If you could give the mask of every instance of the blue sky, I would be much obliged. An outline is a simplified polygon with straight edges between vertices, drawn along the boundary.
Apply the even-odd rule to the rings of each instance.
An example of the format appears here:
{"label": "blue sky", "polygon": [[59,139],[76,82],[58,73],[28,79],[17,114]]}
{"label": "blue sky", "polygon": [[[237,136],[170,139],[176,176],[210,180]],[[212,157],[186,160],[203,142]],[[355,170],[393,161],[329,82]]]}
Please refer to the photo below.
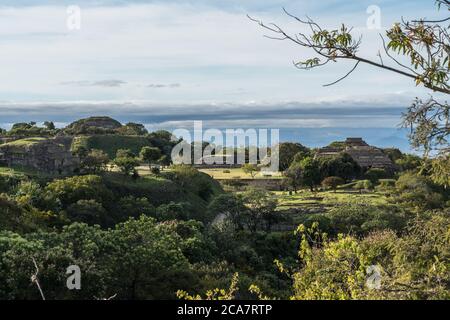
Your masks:
{"label": "blue sky", "polygon": [[[5,127],[19,119],[23,121],[50,119],[63,124],[86,114],[110,114],[122,120],[131,119],[142,122],[153,128],[188,126],[191,120],[204,119],[208,126],[284,128],[288,132],[302,132],[303,136],[321,135],[320,143],[326,140],[333,128],[343,128],[375,140],[376,128],[383,129],[405,145],[405,133],[397,130],[401,112],[417,96],[426,96],[427,92],[414,86],[408,79],[362,65],[357,73],[334,87],[321,86],[340,77],[352,66],[346,63],[335,64],[324,70],[302,71],[293,68],[292,62],[309,56],[308,52],[289,43],[269,40],[263,37],[264,31],[246,18],[246,14],[285,26],[290,32],[302,29],[280,11],[283,6],[299,16],[309,15],[325,26],[336,27],[343,21],[355,27],[355,33],[363,36],[362,55],[374,59],[380,47],[379,34],[401,17],[438,16],[432,1],[416,0],[357,0],[290,1],[284,0],[199,0],[130,1],[110,0],[86,1],[49,1],[13,0],[0,2],[0,59],[2,66],[0,74],[0,125]],[[81,30],[67,29],[67,5],[78,5],[81,10]],[[382,29],[369,31],[366,21],[370,17],[366,9],[372,5],[379,6]]]}

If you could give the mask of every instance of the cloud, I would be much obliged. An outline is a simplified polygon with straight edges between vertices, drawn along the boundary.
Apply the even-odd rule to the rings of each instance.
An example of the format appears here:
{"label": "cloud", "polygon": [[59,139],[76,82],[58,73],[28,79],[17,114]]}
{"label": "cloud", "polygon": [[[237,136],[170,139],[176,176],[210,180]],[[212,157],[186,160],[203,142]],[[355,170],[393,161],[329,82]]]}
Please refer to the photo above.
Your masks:
{"label": "cloud", "polygon": [[83,101],[51,103],[16,103],[0,102],[0,116],[5,122],[23,121],[41,121],[48,120],[64,122],[70,122],[79,118],[96,115],[107,115],[124,122],[129,121],[151,124],[159,127],[174,128],[192,125],[193,121],[200,120],[204,122],[206,127],[257,128],[327,128],[337,127],[360,128],[374,127],[385,128],[396,128],[401,121],[401,114],[404,109],[404,105],[385,102],[383,105],[378,101],[361,103],[360,101],[342,100],[335,101],[301,102],[296,101],[272,103],[261,102],[223,103],[184,103],[172,104],[147,101],[126,101],[122,102],[110,101],[87,102]]}
{"label": "cloud", "polygon": [[[333,88],[322,88],[323,84],[339,79],[353,66],[344,62],[333,64],[328,68],[311,72],[302,72],[293,67],[291,61],[306,59],[311,53],[288,42],[278,42],[263,38],[264,30],[247,19],[246,13],[268,22],[274,22],[295,33],[302,31],[301,27],[281,12],[281,6],[285,4],[290,11],[300,15],[311,14],[322,24],[335,27],[343,20],[356,27],[355,32],[364,34],[361,55],[378,61],[377,52],[380,47],[379,30],[371,31],[363,28],[367,17],[366,9],[370,1],[348,1],[326,0],[322,2],[312,1],[257,0],[241,1],[236,0],[224,1],[215,0],[185,1],[180,0],[162,1],[84,1],[79,3],[81,10],[81,30],[73,31],[67,29],[67,11],[60,1],[0,1],[0,48],[2,63],[0,98],[17,101],[37,101],[41,100],[62,101],[81,99],[86,100],[153,100],[161,102],[192,101],[196,102],[209,101],[271,100],[275,102],[285,99],[299,101],[316,97],[335,97],[347,93],[375,94],[416,89],[413,82],[388,72],[375,72],[371,66],[362,66],[350,77]],[[388,25],[402,14],[409,15],[416,10],[410,2],[387,0],[381,4],[383,25]],[[128,79],[127,91],[115,90],[124,83],[93,83],[97,79]],[[172,84],[172,80],[184,84],[177,90],[154,90]],[[82,79],[64,87],[58,84],[67,79]],[[34,5],[15,8],[1,6],[16,3]],[[399,6],[398,10],[386,10],[393,4]]]}
{"label": "cloud", "polygon": [[182,86],[178,83],[173,83],[171,84],[150,84],[146,86],[149,88],[178,88]]}
{"label": "cloud", "polygon": [[62,82],[59,84],[63,85],[67,85],[80,86],[84,87],[85,86],[90,87],[94,87],[98,86],[103,87],[119,87],[127,83],[127,82],[120,80],[101,80],[99,81],[74,81]]}

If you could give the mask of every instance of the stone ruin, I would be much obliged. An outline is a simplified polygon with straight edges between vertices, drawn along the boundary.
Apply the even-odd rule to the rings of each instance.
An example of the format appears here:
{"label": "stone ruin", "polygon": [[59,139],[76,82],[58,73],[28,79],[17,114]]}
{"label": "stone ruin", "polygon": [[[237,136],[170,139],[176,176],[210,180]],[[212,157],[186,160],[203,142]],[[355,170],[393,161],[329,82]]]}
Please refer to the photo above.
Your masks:
{"label": "stone ruin", "polygon": [[335,156],[341,153],[347,153],[358,163],[360,167],[365,169],[376,168],[384,169],[387,171],[391,171],[395,170],[395,166],[389,157],[380,149],[376,147],[368,145],[362,138],[347,138],[344,143],[342,147],[326,147],[319,149],[317,153],[317,157]]}
{"label": "stone ruin", "polygon": [[58,136],[58,137],[46,139],[28,139],[18,140],[0,145],[0,165],[11,167],[25,167],[47,172],[54,172],[65,173],[72,172],[79,167],[79,161],[78,157],[74,156],[71,151],[71,147],[73,138],[68,136]]}
{"label": "stone ruin", "polygon": [[63,132],[54,137],[32,137],[10,136],[0,136],[0,166],[17,167],[25,167],[35,169],[44,172],[49,172],[70,173],[79,168],[80,160],[77,156],[73,155],[71,150],[73,139],[77,134],[90,133],[92,134],[113,132],[122,126],[120,122],[109,117],[89,117],[91,118],[82,119],[75,121],[65,128]]}

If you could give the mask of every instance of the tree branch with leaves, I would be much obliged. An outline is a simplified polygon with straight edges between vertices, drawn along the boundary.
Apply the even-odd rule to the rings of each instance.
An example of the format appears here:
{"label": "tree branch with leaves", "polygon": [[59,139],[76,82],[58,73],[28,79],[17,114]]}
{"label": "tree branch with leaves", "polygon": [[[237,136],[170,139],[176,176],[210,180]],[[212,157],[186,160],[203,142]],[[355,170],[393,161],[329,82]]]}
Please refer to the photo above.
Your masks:
{"label": "tree branch with leaves", "polygon": [[[356,71],[361,64],[366,64],[401,75],[412,80],[416,86],[422,86],[435,93],[446,95],[450,94],[449,78],[450,74],[450,36],[449,32],[450,14],[450,0],[435,0],[438,10],[444,16],[434,19],[423,18],[395,23],[384,35],[380,34],[382,50],[378,52],[379,61],[367,58],[360,54],[360,48],[362,44],[362,36],[356,36],[352,28],[343,24],[337,29],[328,29],[321,26],[315,21],[307,16],[303,19],[283,9],[283,12],[308,30],[291,34],[276,24],[264,22],[248,16],[250,20],[256,22],[270,34],[264,35],[270,39],[292,42],[301,47],[308,49],[311,56],[293,63],[296,68],[306,70],[323,67],[331,62],[346,61],[354,61],[354,64],[348,72],[338,79],[323,86],[329,86],[337,84],[347,78]],[[426,101],[417,98],[409,109],[403,115],[403,126],[411,128],[410,139],[413,147],[423,149],[426,157],[434,151],[439,154],[438,160],[443,158],[448,160],[449,143],[448,138],[450,132],[449,119],[449,106],[447,101],[440,102],[435,98],[431,97]],[[387,59],[383,59],[382,52]]]}

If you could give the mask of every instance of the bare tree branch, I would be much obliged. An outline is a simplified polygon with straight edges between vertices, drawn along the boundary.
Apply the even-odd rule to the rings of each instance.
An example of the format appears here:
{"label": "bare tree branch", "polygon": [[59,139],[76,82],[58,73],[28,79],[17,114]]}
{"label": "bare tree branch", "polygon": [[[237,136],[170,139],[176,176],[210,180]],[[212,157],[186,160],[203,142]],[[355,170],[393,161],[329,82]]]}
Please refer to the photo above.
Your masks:
{"label": "bare tree branch", "polygon": [[329,84],[322,85],[325,87],[334,85],[348,77],[351,73],[355,71],[358,66],[360,62],[361,61],[357,61],[353,68],[344,76],[341,78]]}
{"label": "bare tree branch", "polygon": [[[442,77],[448,77],[448,70],[439,69],[440,58],[445,54],[449,55],[450,48],[448,44],[449,35],[446,29],[436,25],[427,29],[423,27],[423,21],[419,27],[421,33],[416,34],[412,31],[416,27],[407,22],[402,22],[413,41],[424,48],[427,53],[427,58],[423,57],[420,51],[410,47],[407,52],[411,55],[413,67],[409,67],[402,63],[389,52],[389,47],[396,37],[405,37],[404,31],[397,26],[388,32],[391,42],[388,46],[381,35],[385,54],[401,68],[396,68],[385,64],[379,53],[380,63],[357,55],[361,42],[361,37],[355,41],[351,34],[352,28],[348,28],[344,25],[338,30],[325,30],[317,23],[307,16],[305,20],[292,14],[283,8],[284,13],[299,23],[308,27],[311,32],[311,36],[301,32],[294,35],[289,34],[276,24],[272,23],[268,24],[248,16],[250,20],[257,23],[265,29],[277,35],[276,36],[264,35],[268,38],[282,41],[288,40],[302,47],[311,49],[318,57],[308,59],[303,62],[294,62],[295,67],[306,70],[326,65],[330,61],[335,61],[345,59],[354,60],[358,62],[355,67],[361,62],[370,65],[399,74],[414,80],[416,84],[422,83],[425,87],[433,91],[450,94],[450,87]],[[433,39],[438,46],[432,46],[422,39],[422,33]],[[325,86],[329,86],[337,83],[348,77],[353,71],[352,69],[347,75]],[[416,70],[421,67],[420,73]],[[441,2],[447,4],[445,0]],[[443,75],[446,71],[447,75]]]}
{"label": "bare tree branch", "polygon": [[35,284],[36,284],[37,287],[39,291],[42,298],[42,300],[46,300],[43,292],[40,285],[38,276],[39,272],[39,269],[35,259],[32,256],[32,260],[34,264],[36,271],[31,277],[31,282]]}

